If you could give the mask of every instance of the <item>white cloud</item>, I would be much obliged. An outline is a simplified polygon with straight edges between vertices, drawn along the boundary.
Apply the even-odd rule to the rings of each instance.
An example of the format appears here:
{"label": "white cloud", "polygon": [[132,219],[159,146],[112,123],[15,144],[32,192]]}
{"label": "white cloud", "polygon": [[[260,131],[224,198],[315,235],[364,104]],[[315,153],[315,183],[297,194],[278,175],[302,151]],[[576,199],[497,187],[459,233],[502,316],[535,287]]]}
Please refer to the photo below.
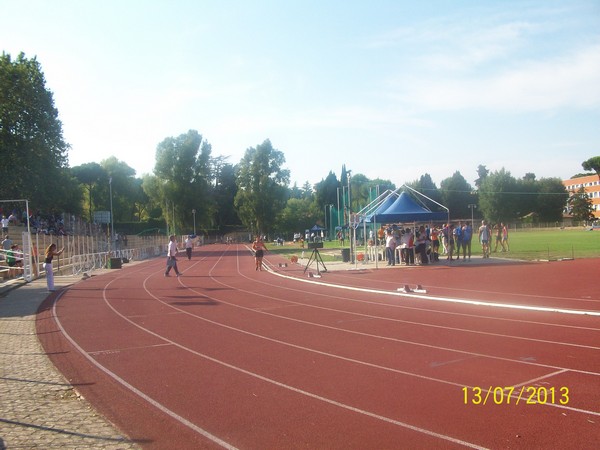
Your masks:
{"label": "white cloud", "polygon": [[[571,55],[536,61],[523,62],[498,73],[460,78],[431,77],[427,79],[413,79],[408,82],[408,89],[398,97],[419,110],[448,110],[483,109],[510,112],[549,111],[561,108],[594,108],[600,106],[600,45],[595,45],[580,50]],[[407,79],[402,84],[407,85]]]}

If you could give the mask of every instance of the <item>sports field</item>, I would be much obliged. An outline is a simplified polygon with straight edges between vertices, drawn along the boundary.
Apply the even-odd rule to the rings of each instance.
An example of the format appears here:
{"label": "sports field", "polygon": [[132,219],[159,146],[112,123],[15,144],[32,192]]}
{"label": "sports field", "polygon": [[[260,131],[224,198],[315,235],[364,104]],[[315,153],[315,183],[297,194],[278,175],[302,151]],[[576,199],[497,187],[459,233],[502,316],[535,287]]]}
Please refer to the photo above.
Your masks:
{"label": "sports field", "polygon": [[[545,230],[528,230],[510,231],[509,236],[509,251],[503,252],[500,244],[497,248],[497,252],[492,253],[492,257],[527,260],[549,260],[573,258],[591,258],[600,256],[600,230],[591,231],[581,228],[568,228],[564,229],[554,228]],[[344,246],[340,245],[338,241],[325,241],[322,256],[325,261],[339,259],[341,258],[341,249],[350,247],[347,239]],[[268,244],[269,251],[290,257],[293,255],[302,256],[302,251],[311,252],[306,248],[302,248],[300,244],[287,243],[283,246]],[[481,256],[481,248],[475,235],[472,244],[472,255]],[[358,246],[358,252],[364,251],[362,244]],[[495,248],[495,242],[492,240],[492,252]]]}

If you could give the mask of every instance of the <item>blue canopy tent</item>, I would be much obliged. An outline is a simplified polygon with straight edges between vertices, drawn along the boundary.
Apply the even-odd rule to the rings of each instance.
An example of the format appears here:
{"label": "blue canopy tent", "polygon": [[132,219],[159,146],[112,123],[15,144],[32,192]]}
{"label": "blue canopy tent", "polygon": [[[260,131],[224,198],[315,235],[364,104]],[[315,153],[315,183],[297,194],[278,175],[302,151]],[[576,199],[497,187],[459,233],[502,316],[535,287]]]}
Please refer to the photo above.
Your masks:
{"label": "blue canopy tent", "polygon": [[381,211],[376,211],[368,217],[369,222],[374,222],[375,220],[379,223],[412,222],[419,222],[442,221],[446,220],[448,216],[446,212],[433,212],[424,206],[420,205],[406,192],[402,192],[387,209]]}
{"label": "blue canopy tent", "polygon": [[[445,221],[449,220],[449,210],[444,206],[427,197],[408,186],[404,185],[403,188],[413,192],[445,209],[445,212],[433,212],[423,204],[419,204],[406,190],[400,193],[396,190],[388,193],[383,197],[374,202],[363,210],[364,214],[363,224],[366,228],[366,223],[373,224],[377,227],[377,224],[402,223],[426,223],[434,221]],[[375,250],[377,253],[377,240],[375,240]]]}
{"label": "blue canopy tent", "polygon": [[310,235],[308,239],[310,241],[316,242],[317,240],[321,241],[323,238],[323,231],[326,231],[326,229],[316,224],[308,231],[310,231]]}

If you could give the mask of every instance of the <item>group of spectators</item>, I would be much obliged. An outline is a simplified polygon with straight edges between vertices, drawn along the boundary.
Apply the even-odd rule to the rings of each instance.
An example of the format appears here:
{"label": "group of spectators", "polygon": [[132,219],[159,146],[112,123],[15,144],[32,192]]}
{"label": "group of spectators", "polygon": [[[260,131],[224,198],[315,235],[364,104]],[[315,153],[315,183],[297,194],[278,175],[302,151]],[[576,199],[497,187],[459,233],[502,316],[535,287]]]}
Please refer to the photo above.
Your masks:
{"label": "group of spectators", "polygon": [[[508,227],[503,223],[498,223],[493,226],[487,223],[484,219],[480,228],[479,229],[479,238],[482,248],[483,258],[489,258],[492,251],[497,253],[499,245],[501,248],[501,252],[505,252],[510,251],[510,248],[508,236]],[[494,250],[491,250],[493,239],[495,242]]]}
{"label": "group of spectators", "polygon": [[[440,254],[446,255],[448,261],[458,260],[462,257],[463,261],[471,260],[472,250],[472,241],[475,233],[471,223],[467,221],[460,221],[456,223],[447,223],[441,226],[423,225],[413,228],[396,224],[382,225],[377,234],[378,244],[385,247],[384,259],[389,267],[397,264],[414,265],[424,265],[440,260]],[[476,232],[481,245],[484,258],[489,258],[492,244],[492,237],[495,236],[495,246],[493,251],[498,251],[499,245],[502,252],[509,251],[508,236],[508,228],[502,223],[491,226],[484,220]],[[373,245],[372,239],[368,244]]]}
{"label": "group of spectators", "polygon": [[[0,267],[12,270],[24,267],[24,251],[10,238],[9,229],[10,226],[27,225],[27,214],[18,210],[4,211],[0,207],[0,225],[2,232],[0,246]],[[65,229],[62,217],[39,212],[29,217],[29,223],[32,233],[39,233],[61,235],[65,234]]]}
{"label": "group of spectators", "polygon": [[[38,212],[29,215],[29,223],[32,233],[39,233],[49,235],[66,235],[66,231],[64,221],[62,215],[49,214],[38,211]],[[8,233],[8,229],[9,225],[21,225],[25,226],[27,223],[27,215],[26,211],[13,210],[9,212],[3,212],[0,207],[0,222],[4,235]]]}

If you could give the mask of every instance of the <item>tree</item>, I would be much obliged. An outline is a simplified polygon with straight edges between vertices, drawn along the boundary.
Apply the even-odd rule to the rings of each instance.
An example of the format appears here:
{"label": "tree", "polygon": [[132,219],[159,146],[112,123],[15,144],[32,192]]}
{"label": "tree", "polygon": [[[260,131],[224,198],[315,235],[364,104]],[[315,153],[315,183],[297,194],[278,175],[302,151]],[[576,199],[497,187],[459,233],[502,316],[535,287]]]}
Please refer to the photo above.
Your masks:
{"label": "tree", "polygon": [[385,180],[380,178],[377,178],[370,181],[371,188],[373,189],[374,193],[371,197],[373,200],[377,196],[382,194],[387,191],[394,191],[396,188],[395,184],[389,180]]}
{"label": "tree", "polygon": [[158,219],[162,217],[166,220],[166,216],[163,217],[163,206],[165,202],[162,196],[162,186],[163,182],[156,176],[149,174],[144,174],[142,179],[141,186],[145,194],[149,198],[148,215],[152,219]]}
{"label": "tree", "polygon": [[143,191],[143,180],[139,178],[135,178],[132,182],[130,193],[131,207],[133,216],[132,220],[140,222],[150,219],[151,202],[149,196]]}
{"label": "tree", "polygon": [[600,156],[590,158],[582,163],[582,167],[586,170],[594,171],[598,176],[600,180]]}
{"label": "tree", "polygon": [[224,164],[221,168],[215,181],[214,196],[215,202],[218,207],[216,213],[216,226],[221,229],[228,226],[237,225],[241,224],[240,220],[234,207],[234,201],[237,191],[234,165],[228,164]]}
{"label": "tree", "polygon": [[88,221],[93,222],[93,213],[96,208],[95,197],[96,191],[101,180],[109,178],[102,166],[94,161],[90,163],[87,163],[71,168],[72,175],[74,176],[87,192],[86,201],[85,201],[88,213]]}
{"label": "tree", "polygon": [[[406,183],[408,186],[438,203],[443,204],[442,194],[438,188],[433,181],[430,175],[426,173],[417,180],[410,183]],[[433,211],[439,211],[443,209],[435,203],[426,205]]]}
{"label": "tree", "polygon": [[139,205],[136,205],[136,197],[138,197],[138,192],[136,192],[135,175],[136,171],[123,161],[119,161],[114,155],[100,162],[104,171],[108,178],[103,179],[102,192],[106,193],[104,207],[109,207],[111,202],[110,195],[110,191],[112,191],[112,197],[114,220],[122,222],[130,222],[134,220],[136,216],[136,211]]}
{"label": "tree", "polygon": [[296,232],[303,233],[305,229],[310,229],[316,222],[322,222],[323,217],[322,209],[318,208],[315,202],[310,199],[304,198],[300,199],[292,198],[287,201],[286,205],[277,216],[275,230],[283,236],[287,235],[289,236]]}
{"label": "tree", "polygon": [[493,222],[506,222],[516,217],[518,212],[518,202],[516,201],[517,189],[517,180],[508,172],[504,168],[490,174],[483,180],[479,189],[479,203],[481,211],[486,218]]}
{"label": "tree", "polygon": [[479,188],[487,176],[488,176],[489,172],[485,165],[479,165],[477,169],[478,178],[475,181],[475,185],[478,189]]}
{"label": "tree", "polygon": [[469,217],[472,215],[468,205],[473,202],[472,191],[472,187],[457,170],[452,176],[452,177],[444,179],[440,184],[440,188],[442,197],[442,204],[450,210],[450,214],[452,218],[457,219]]}
{"label": "tree", "polygon": [[340,182],[332,171],[329,171],[327,177],[319,182],[315,185],[316,197],[317,206],[321,209],[326,205],[331,205],[329,204],[337,205],[338,195],[338,191],[340,187]]}
{"label": "tree", "polygon": [[535,173],[527,173],[522,179],[516,180],[516,192],[519,194],[514,196],[514,204],[515,214],[520,218],[534,212],[539,219],[540,204],[538,203],[540,199],[544,200],[547,196],[543,195],[539,196],[540,184],[536,179]]}
{"label": "tree", "polygon": [[351,210],[354,214],[359,211],[369,203],[370,199],[370,189],[371,185],[369,179],[364,174],[358,173],[350,177],[350,185],[351,191],[350,196],[351,206]]}
{"label": "tree", "polygon": [[[195,129],[190,131],[175,138],[171,137],[165,139],[157,146],[154,173],[157,180],[145,179],[143,183],[144,189],[151,199],[163,209],[163,217],[177,230],[185,229],[188,233],[192,228],[194,217],[199,228],[212,228],[214,221],[215,206],[213,200],[211,184],[211,146]],[[191,213],[195,210],[196,214]]]}
{"label": "tree", "polygon": [[298,199],[303,198],[304,194],[302,190],[298,187],[297,183],[293,183],[295,184],[289,189],[288,197]]}
{"label": "tree", "polygon": [[[0,59],[0,152],[2,159],[0,166],[0,180],[2,180],[2,193],[5,198],[29,199],[33,207],[57,211],[76,212],[77,206],[73,204],[73,199],[78,199],[81,192],[68,171],[67,162],[69,145],[63,139],[62,124],[58,118],[58,111],[55,107],[52,92],[46,88],[45,78],[40,65],[35,58],[28,60],[22,52],[14,62],[9,54],[3,53]],[[67,191],[75,188],[75,192]]]}
{"label": "tree", "polygon": [[285,207],[287,188],[289,181],[289,170],[282,168],[285,158],[283,153],[273,148],[271,143],[268,139],[255,148],[248,148],[237,167],[236,174],[236,182],[238,189],[234,202],[238,215],[244,224],[253,232],[260,234],[271,232],[273,222],[278,213]]}
{"label": "tree", "polygon": [[312,185],[307,181],[303,184],[303,185],[300,191],[301,191],[301,198],[309,199],[313,199],[314,193]]}
{"label": "tree", "polygon": [[575,221],[591,221],[595,219],[592,200],[585,191],[583,185],[579,190],[571,195],[568,200],[567,207],[572,216]]}
{"label": "tree", "polygon": [[563,211],[568,200],[569,195],[560,178],[542,178],[537,183],[537,196],[536,207],[532,210],[537,213],[539,220],[543,222],[557,222],[562,221]]}

